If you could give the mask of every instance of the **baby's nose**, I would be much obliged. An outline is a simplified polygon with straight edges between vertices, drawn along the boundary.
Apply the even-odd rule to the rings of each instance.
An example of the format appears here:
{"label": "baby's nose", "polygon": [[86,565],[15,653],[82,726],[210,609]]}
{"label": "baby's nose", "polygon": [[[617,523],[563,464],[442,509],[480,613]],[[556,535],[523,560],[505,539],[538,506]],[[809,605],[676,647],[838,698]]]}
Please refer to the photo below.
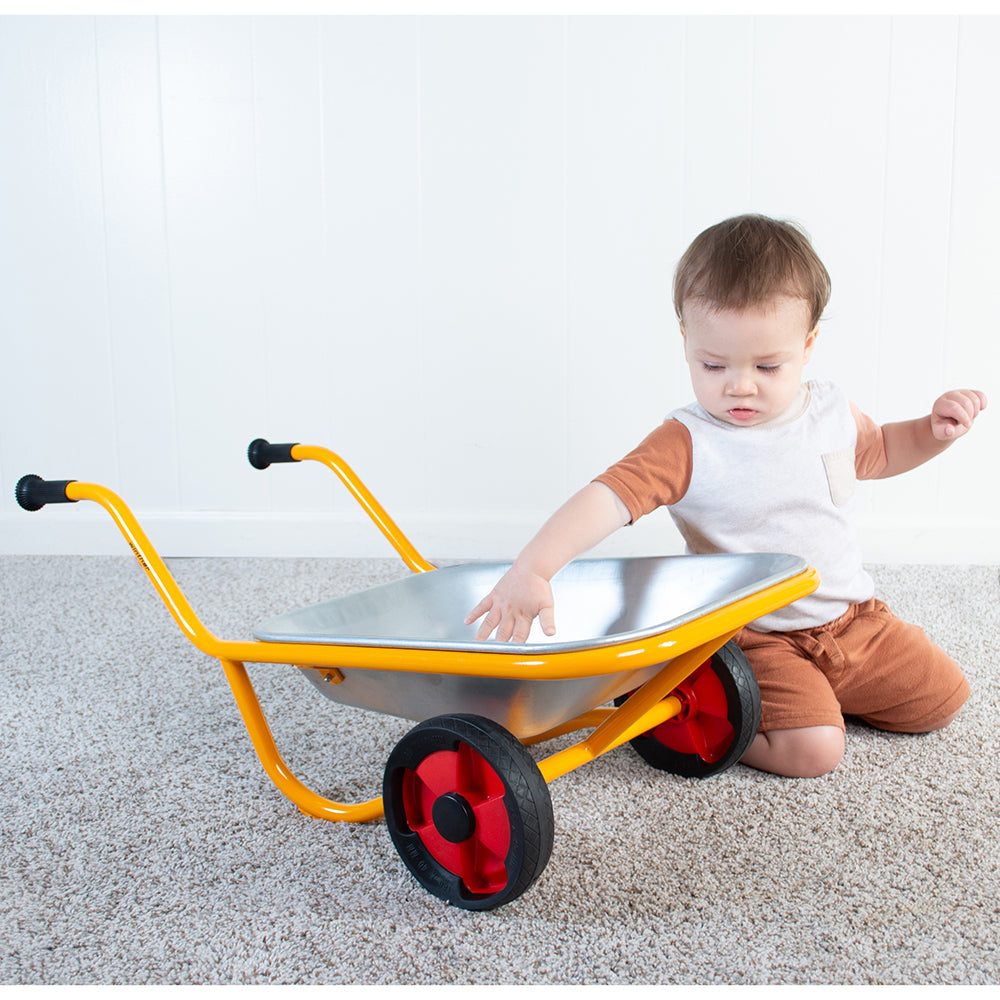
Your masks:
{"label": "baby's nose", "polygon": [[747,396],[756,394],[756,384],[749,376],[743,375],[738,375],[730,382],[729,389],[730,395],[737,396]]}

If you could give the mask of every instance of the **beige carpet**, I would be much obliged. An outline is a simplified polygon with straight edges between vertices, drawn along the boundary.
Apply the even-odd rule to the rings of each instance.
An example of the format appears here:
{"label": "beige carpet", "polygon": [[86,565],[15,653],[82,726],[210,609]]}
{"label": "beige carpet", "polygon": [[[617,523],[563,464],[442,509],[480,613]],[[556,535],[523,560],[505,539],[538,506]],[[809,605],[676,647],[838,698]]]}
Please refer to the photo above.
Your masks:
{"label": "beige carpet", "polygon": [[[474,913],[449,908],[417,886],[395,855],[383,824],[334,824],[306,818],[274,789],[258,764],[219,665],[186,643],[132,558],[0,558],[0,715],[3,743],[0,801],[0,983],[190,983],[593,983],[996,983],[1000,977],[1000,738],[1000,592],[996,567],[874,567],[880,593],[902,615],[918,622],[963,665],[973,685],[973,697],[951,729],[922,737],[892,736],[849,725],[847,757],[834,775],[807,781],[779,779],[741,767],[699,784],[652,771],[626,746],[552,783],[556,844],[545,874],[521,899],[494,912]],[[338,799],[377,795],[384,761],[408,723],[336,705],[320,697],[292,668],[255,667],[252,672],[280,748],[302,779]],[[407,574],[398,561],[171,560],[177,579],[208,626],[226,638],[245,638],[260,618]]]}

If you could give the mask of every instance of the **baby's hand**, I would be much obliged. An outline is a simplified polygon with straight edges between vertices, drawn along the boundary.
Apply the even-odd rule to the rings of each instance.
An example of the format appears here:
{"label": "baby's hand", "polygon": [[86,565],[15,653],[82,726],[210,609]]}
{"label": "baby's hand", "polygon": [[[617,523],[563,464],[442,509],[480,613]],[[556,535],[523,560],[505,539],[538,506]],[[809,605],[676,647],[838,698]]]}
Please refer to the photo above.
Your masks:
{"label": "baby's hand", "polygon": [[496,629],[496,640],[501,641],[526,642],[533,620],[538,616],[545,635],[553,635],[555,631],[553,595],[548,581],[534,573],[520,568],[515,564],[496,585],[491,593],[480,602],[464,620],[467,625],[486,615],[476,635],[476,640],[486,640]]}
{"label": "baby's hand", "polygon": [[931,426],[933,435],[937,440],[944,441],[954,440],[963,435],[970,429],[976,417],[987,405],[987,399],[984,393],[977,390],[952,390],[939,397],[933,405],[931,416]]}

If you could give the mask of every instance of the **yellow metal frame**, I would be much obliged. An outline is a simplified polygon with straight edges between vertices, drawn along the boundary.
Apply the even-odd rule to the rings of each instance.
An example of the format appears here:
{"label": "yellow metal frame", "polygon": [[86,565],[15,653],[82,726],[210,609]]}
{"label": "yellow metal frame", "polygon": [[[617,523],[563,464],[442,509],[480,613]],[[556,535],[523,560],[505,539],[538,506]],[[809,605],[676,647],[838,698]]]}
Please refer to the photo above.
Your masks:
{"label": "yellow metal frame", "polygon": [[[592,728],[591,735],[540,762],[539,767],[547,783],[662,723],[682,711],[680,701],[669,693],[748,623],[812,592],[818,584],[818,574],[811,567],[794,577],[714,611],[684,625],[650,637],[592,649],[531,653],[505,651],[502,645],[487,651],[440,650],[256,641],[227,641],[217,638],[201,623],[130,509],[115,493],[101,485],[76,481],[66,485],[67,500],[91,500],[103,506],[112,517],[184,635],[201,651],[221,662],[258,757],[275,786],[304,813],[330,821],[367,822],[383,815],[381,797],[354,804],[339,803],[313,792],[294,776],[280,755],[245,666],[246,662],[294,665],[311,668],[352,668],[541,680],[603,675],[668,662],[619,708],[594,709],[561,726],[524,742],[538,743],[569,732]],[[298,444],[290,451],[294,461],[315,460],[334,470],[413,572],[433,571],[435,567],[420,554],[342,458],[325,448]]]}

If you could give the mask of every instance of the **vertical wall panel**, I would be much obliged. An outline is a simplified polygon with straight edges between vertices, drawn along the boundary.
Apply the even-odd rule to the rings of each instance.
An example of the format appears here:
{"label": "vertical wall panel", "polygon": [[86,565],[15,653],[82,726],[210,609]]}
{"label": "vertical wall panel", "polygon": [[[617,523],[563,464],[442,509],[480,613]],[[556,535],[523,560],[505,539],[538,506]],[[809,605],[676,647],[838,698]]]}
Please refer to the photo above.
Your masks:
{"label": "vertical wall panel", "polygon": [[[880,320],[877,334],[867,353],[878,377],[877,391],[865,408],[880,422],[911,418],[928,413],[933,402],[947,386],[943,383],[942,363],[946,351],[947,265],[949,251],[957,43],[957,20],[937,18],[895,18],[892,23]],[[945,463],[933,462],[902,477],[881,482],[870,487],[873,509],[887,516],[902,510],[908,518],[932,516],[938,503],[938,484]],[[915,343],[927,345],[914,351]]]}
{"label": "vertical wall panel", "polygon": [[889,19],[873,17],[766,17],[757,19],[754,61],[753,154],[752,199],[758,211],[803,222],[833,278],[833,294],[819,345],[811,363],[809,375],[833,377],[863,404],[874,397],[877,381],[874,366],[857,363],[877,335],[880,300],[882,230],[888,91]]}
{"label": "vertical wall panel", "polygon": [[567,195],[568,201],[567,251],[570,330],[569,362],[565,375],[569,400],[570,489],[578,488],[631,448],[675,406],[687,401],[689,391],[676,320],[670,303],[671,270],[682,249],[679,236],[683,199],[683,20],[639,18],[573,19],[569,26]]}
{"label": "vertical wall panel", "polygon": [[[313,18],[261,18],[251,20],[254,179],[256,203],[255,251],[258,269],[260,319],[265,340],[257,364],[266,384],[265,422],[260,427],[245,429],[247,437],[264,436],[270,440],[333,444],[327,437],[331,400],[337,391],[328,294],[328,264],[324,244],[323,107],[320,20]],[[255,478],[254,493],[261,497],[269,496],[278,510],[330,510],[337,495],[332,478],[309,466],[309,470],[273,468]]]}
{"label": "vertical wall panel", "polygon": [[94,24],[93,18],[17,18],[0,19],[0,308],[4,355],[0,370],[0,417],[4,426],[3,471],[12,479],[28,471],[55,478],[92,476],[116,480],[115,444],[117,432],[108,334],[107,287]]}
{"label": "vertical wall panel", "polygon": [[259,210],[256,185],[250,21],[239,17],[166,18],[159,21],[166,211],[169,246],[181,503],[188,509],[254,509],[267,505],[254,472],[240,457],[247,445],[247,427],[267,426],[266,370],[261,362],[266,348],[262,315]]}
{"label": "vertical wall panel", "polygon": [[563,22],[557,18],[428,18],[421,23],[421,345],[427,397],[419,404],[426,421],[425,458],[433,476],[425,492],[431,506],[495,512],[534,506],[534,497],[549,497],[564,480],[565,445],[561,424],[565,419],[563,366],[565,357],[564,218],[564,95]]}
{"label": "vertical wall panel", "polygon": [[673,137],[681,145],[684,161],[682,232],[688,241],[706,228],[726,218],[754,210],[751,197],[754,49],[755,19],[747,17],[693,17],[687,19],[684,51],[683,130]]}
{"label": "vertical wall panel", "polygon": [[107,281],[118,460],[117,488],[137,507],[177,508],[176,418],[170,321],[169,274],[164,212],[156,22],[148,18],[98,18],[97,23],[97,64],[100,102],[100,139],[108,277]]}
{"label": "vertical wall panel", "polygon": [[[424,443],[423,432],[426,393],[441,389],[433,363],[435,335],[423,336],[420,326],[418,279],[420,170],[419,163],[419,21],[415,18],[344,18],[323,19],[321,35],[323,173],[322,177],[324,258],[323,271],[324,327],[312,351],[323,361],[313,383],[328,408],[326,422],[317,432],[363,474],[386,507],[398,511],[401,505],[423,508]],[[357,507],[338,485],[334,503],[352,511]]]}
{"label": "vertical wall panel", "polygon": [[1000,453],[1000,389],[996,374],[1000,369],[1000,345],[996,318],[1000,313],[1000,245],[996,236],[1000,225],[1000,132],[991,125],[996,98],[1000,91],[1000,18],[962,18],[959,31],[959,60],[956,89],[955,158],[952,191],[948,310],[943,381],[950,387],[976,386],[991,395],[991,405],[968,440],[958,442],[942,462],[946,464],[938,508],[939,516],[949,522],[973,520],[986,548],[1000,535],[996,525],[997,497],[1000,487],[996,458]]}

